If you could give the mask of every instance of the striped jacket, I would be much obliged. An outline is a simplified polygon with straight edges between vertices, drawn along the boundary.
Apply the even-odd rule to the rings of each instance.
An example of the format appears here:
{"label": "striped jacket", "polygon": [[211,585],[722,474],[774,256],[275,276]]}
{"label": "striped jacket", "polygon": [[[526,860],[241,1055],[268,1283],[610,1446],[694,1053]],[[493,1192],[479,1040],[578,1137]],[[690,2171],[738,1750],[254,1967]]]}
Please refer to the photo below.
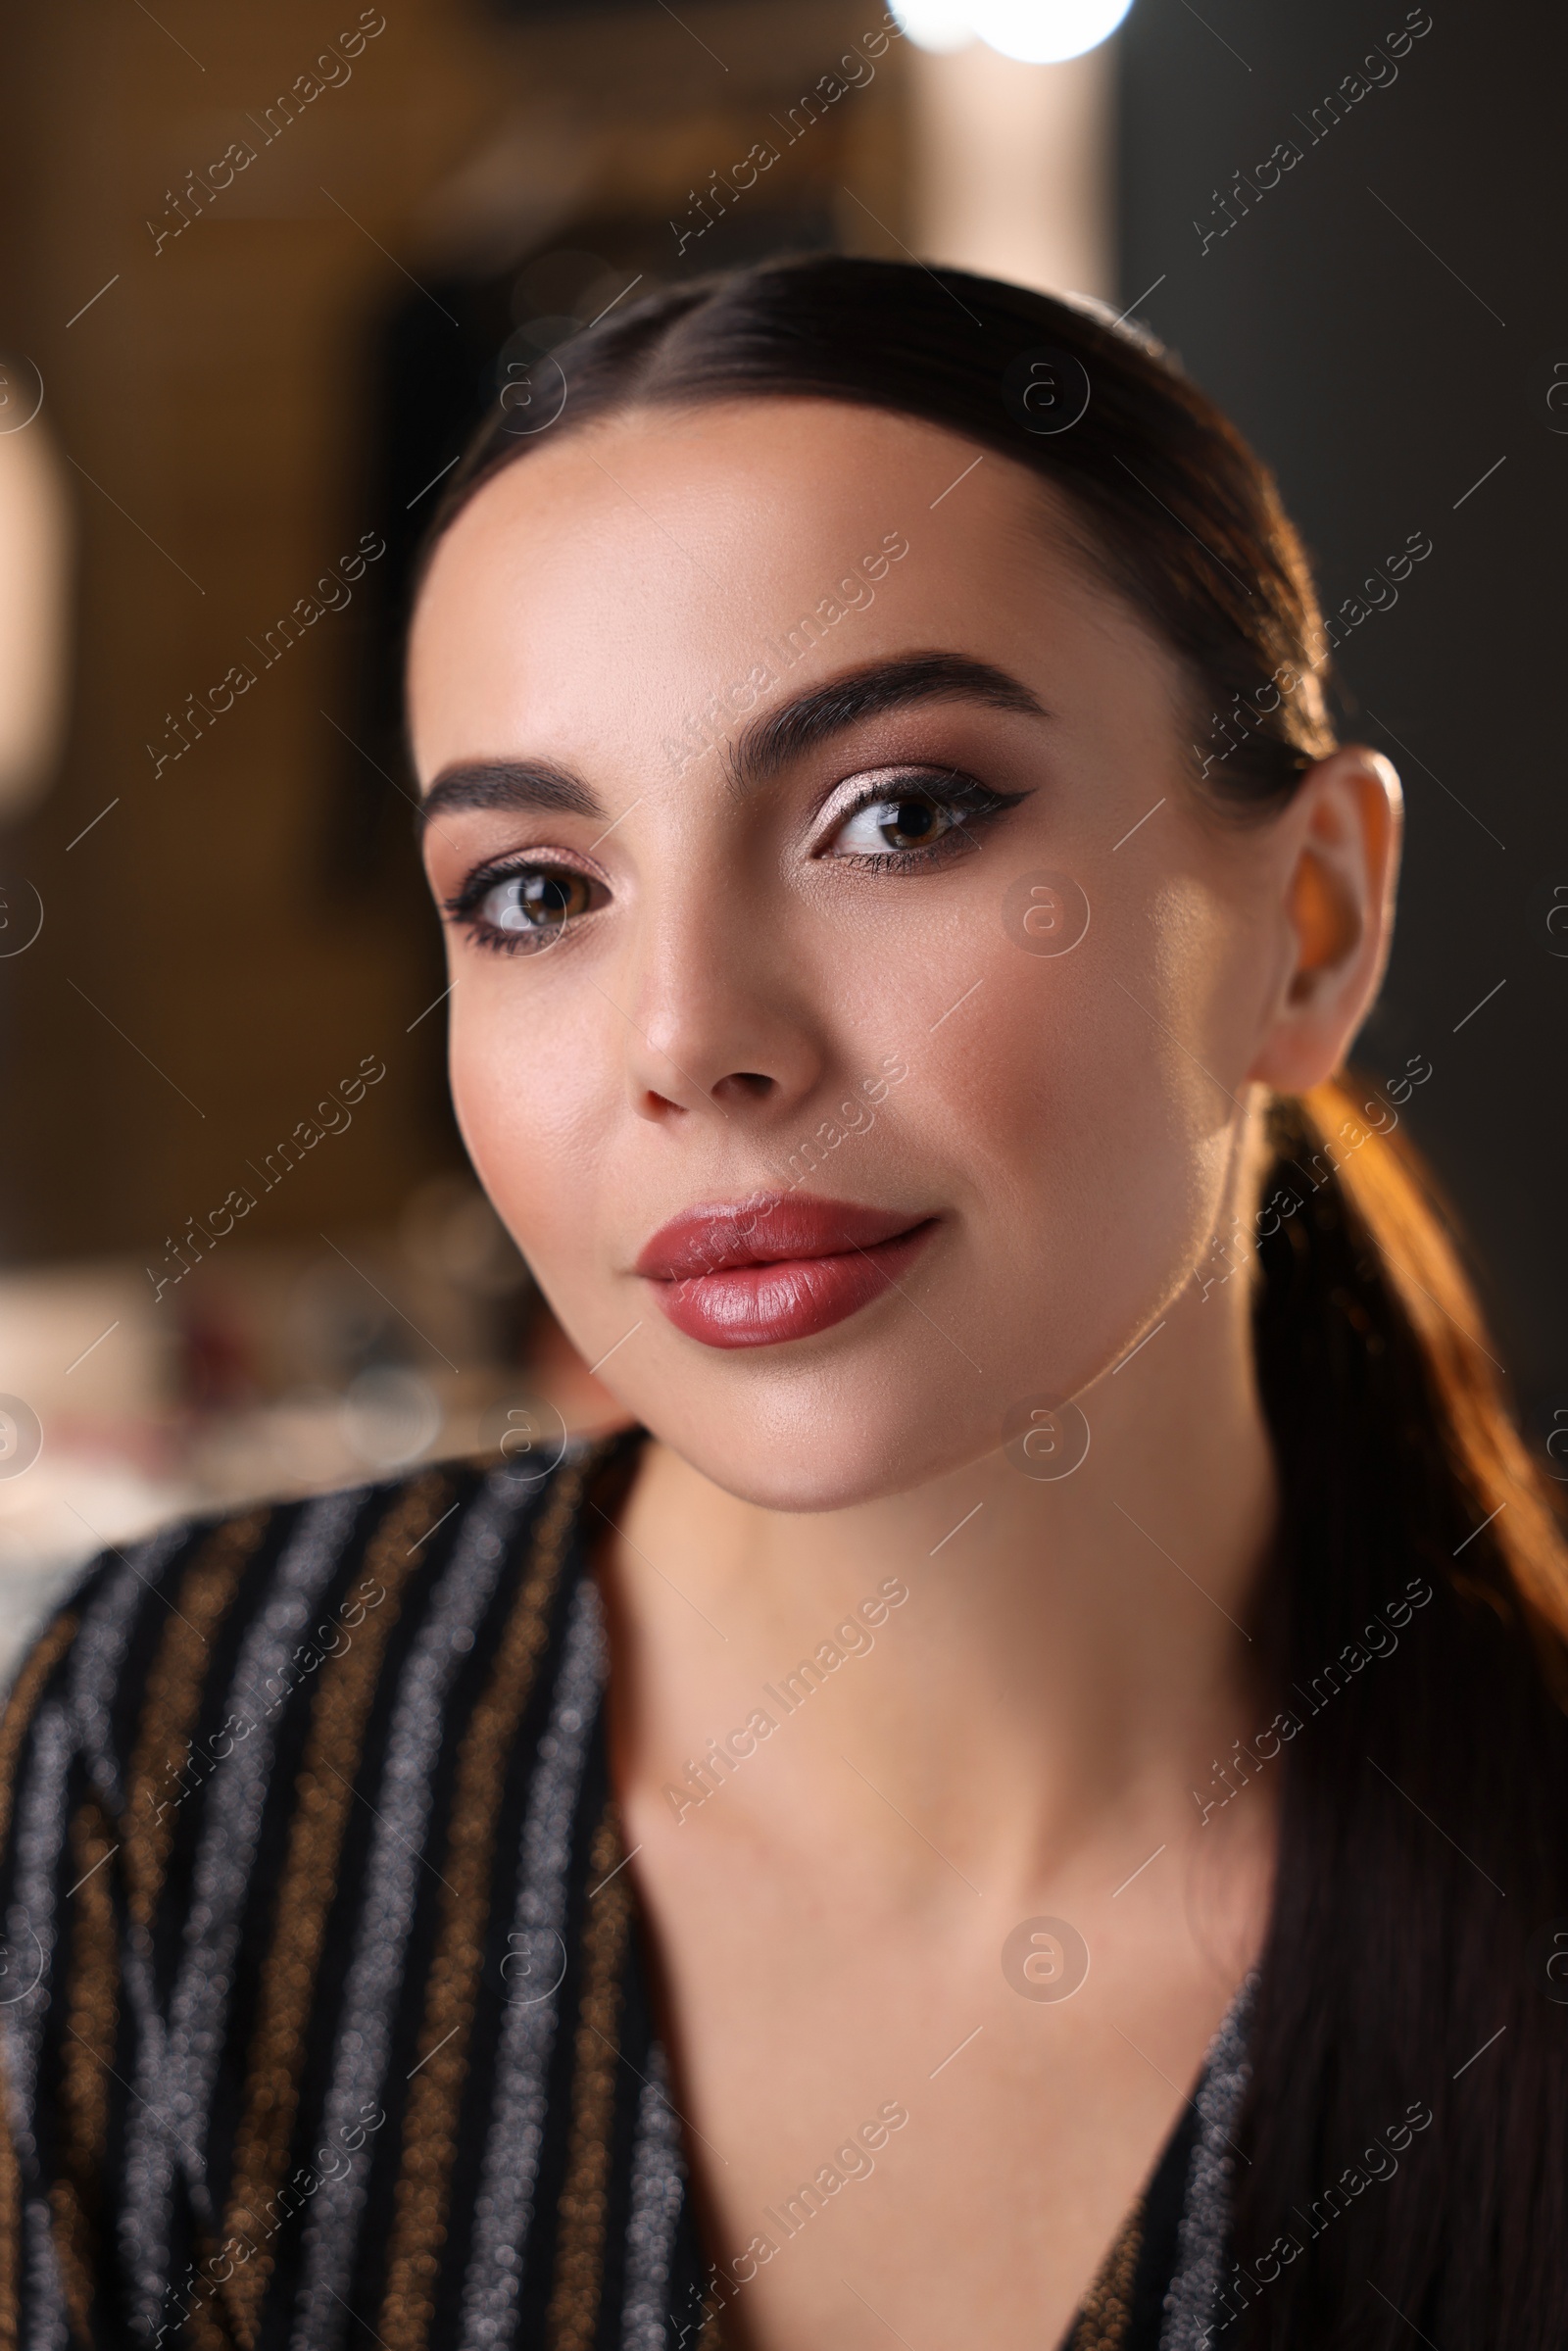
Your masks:
{"label": "striped jacket", "polygon": [[[8,2130],[0,2131],[0,2350],[369,2351],[714,2351],[726,2289],[699,2238],[610,1784],[604,1731],[606,1634],[586,1552],[630,1473],[640,1432],[574,1446],[547,1479],[454,1462],[376,1486],[183,1526],[95,1563],[22,1666],[0,1731],[0,2054]],[[1078,2351],[1196,2351],[1223,2254],[1225,2137],[1241,2081],[1233,2017],[1230,2068],[1211,2066],[1071,2334]]]}

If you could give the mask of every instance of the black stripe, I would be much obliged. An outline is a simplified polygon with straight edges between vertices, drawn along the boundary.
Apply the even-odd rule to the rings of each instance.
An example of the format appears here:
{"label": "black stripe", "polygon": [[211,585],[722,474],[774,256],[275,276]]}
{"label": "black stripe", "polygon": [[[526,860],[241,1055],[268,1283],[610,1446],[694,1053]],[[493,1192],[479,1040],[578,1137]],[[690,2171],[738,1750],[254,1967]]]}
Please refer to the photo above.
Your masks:
{"label": "black stripe", "polygon": [[[640,1431],[599,1445],[548,1616],[545,1648],[505,1768],[477,1998],[437,2272],[429,2351],[448,2351],[456,2340],[508,2013],[507,1957],[530,1790],[558,1691],[573,1603],[636,1461]],[[367,2196],[346,2294],[340,2351],[366,2351],[386,2289],[409,2070],[416,2065],[453,1832],[459,1754],[531,1562],[535,1525],[560,1486],[552,1477],[514,1525],[476,1633],[442,1696],[426,1836],[391,1999],[388,2112],[354,2157]],[[323,1958],[308,2026],[288,2173],[312,2172],[321,2140],[351,1958],[369,1895],[368,1874],[389,1765],[399,1685],[443,1579],[487,1490],[481,1468],[454,1463],[448,1473],[458,1504],[414,1564],[377,1673],[327,1920]],[[215,2251],[198,2227],[204,2194],[223,2212],[274,1928],[278,1881],[298,1816],[300,1776],[318,1685],[306,1676],[276,1704],[255,1868],[241,1898],[240,1942],[222,2027],[211,2115],[193,2171],[207,2187],[176,2183],[168,2276],[170,2317],[189,2301],[187,2264]],[[193,1872],[220,1780],[215,1769],[177,1809],[150,1936],[132,1934],[122,1866],[106,1863],[124,1978],[98,2179],[85,2183],[104,2213],[96,2256],[94,2344],[115,2351],[139,2343],[117,2221],[126,2199],[127,2119],[134,2110],[143,2027],[128,1985],[138,1952],[150,1959],[157,2002],[166,2003],[190,1923]],[[567,1960],[549,2063],[533,2229],[524,2249],[514,2351],[534,2351],[543,2341],[561,2239],[556,2209],[570,2154],[586,1930],[595,1900],[592,1847],[611,1790],[603,1705],[590,1724],[584,1773],[571,1813],[563,1925]],[[77,1869],[68,1825],[91,1795],[122,1796],[151,1671],[186,1575],[223,1520],[209,1518],[183,1528],[133,1597],[123,1662],[114,1682],[102,1743],[76,1741],[46,1865],[61,1921]],[[634,1916],[621,1972],[618,2039],[608,2132],[608,2208],[596,2351],[619,2351],[636,2117],[659,2038],[660,1987],[644,1925]],[[277,1588],[278,1565],[309,1505],[291,1501],[273,1508],[210,1641],[195,1728],[199,1748],[221,1733],[243,1645]],[[1149,2182],[1126,2351],[1155,2351],[1174,2261],[1196,2124],[1186,2108]],[[65,1984],[46,1977],[30,1998],[46,2006],[34,2128],[17,2145],[26,2193],[45,2198],[58,2167],[56,2129],[67,2031]],[[331,1620],[365,1576],[368,1545],[414,1481],[394,1479],[361,1491],[301,1641]],[[295,2351],[296,2303],[313,2205],[307,2200],[267,2241],[272,2262],[255,2351]],[[0,1919],[17,1900],[17,1825],[40,1772],[39,1737],[76,1667],[67,1648],[41,1690],[12,1775],[13,1828],[0,1858]],[[682,2193],[666,2300],[665,2346],[695,2342],[709,2265],[689,2194]],[[90,1621],[125,1571],[109,1553],[90,1568],[66,1605]],[[43,2338],[42,2311],[23,2308],[22,2342]],[[4,2247],[25,2279],[30,2269],[20,2243]]]}

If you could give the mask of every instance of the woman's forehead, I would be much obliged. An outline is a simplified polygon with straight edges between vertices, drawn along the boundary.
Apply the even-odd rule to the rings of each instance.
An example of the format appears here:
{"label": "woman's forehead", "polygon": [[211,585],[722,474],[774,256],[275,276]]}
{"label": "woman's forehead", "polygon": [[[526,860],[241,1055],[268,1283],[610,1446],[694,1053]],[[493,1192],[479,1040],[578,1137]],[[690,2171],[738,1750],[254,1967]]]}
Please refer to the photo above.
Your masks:
{"label": "woman's forehead", "polygon": [[410,721],[422,773],[481,747],[455,739],[474,728],[632,729],[668,731],[766,663],[825,677],[861,661],[940,646],[1012,668],[1113,623],[1130,641],[1144,634],[1130,614],[1102,593],[1059,505],[1026,468],[922,420],[819,400],[751,399],[691,411],[637,411],[587,425],[506,468],[478,490],[435,551],[411,634]]}

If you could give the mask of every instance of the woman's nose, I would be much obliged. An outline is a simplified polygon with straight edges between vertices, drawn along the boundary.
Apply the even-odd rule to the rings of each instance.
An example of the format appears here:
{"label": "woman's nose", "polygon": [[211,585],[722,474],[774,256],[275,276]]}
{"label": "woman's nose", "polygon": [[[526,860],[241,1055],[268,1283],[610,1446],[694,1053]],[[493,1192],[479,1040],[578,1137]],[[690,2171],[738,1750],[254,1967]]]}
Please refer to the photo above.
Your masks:
{"label": "woman's nose", "polygon": [[639,945],[637,965],[619,1004],[626,1023],[626,1073],[632,1107],[643,1117],[661,1121],[696,1112],[727,1118],[777,1112],[811,1093],[826,1067],[824,1038],[801,959],[786,954],[781,937],[735,907],[722,915],[695,906],[684,914],[673,910]]}

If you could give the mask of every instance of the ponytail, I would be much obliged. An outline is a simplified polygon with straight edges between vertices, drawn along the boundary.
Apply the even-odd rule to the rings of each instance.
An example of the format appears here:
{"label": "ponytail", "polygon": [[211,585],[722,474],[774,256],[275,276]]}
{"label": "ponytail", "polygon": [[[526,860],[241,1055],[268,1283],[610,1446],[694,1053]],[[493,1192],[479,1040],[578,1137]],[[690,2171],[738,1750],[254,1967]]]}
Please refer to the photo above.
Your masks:
{"label": "ponytail", "polygon": [[1254,1321],[1257,1366],[1282,1482],[1282,1553],[1262,1627],[1294,1731],[1285,1751],[1277,1890],[1260,1984],[1238,2165],[1236,2258],[1214,2342],[1407,2351],[1413,2326],[1451,2351],[1557,2340],[1568,2289],[1568,1558],[1548,1485],[1536,1470],[1500,1397],[1500,1377],[1439,1194],[1386,1099],[1348,1079],[1272,1105],[1265,1192],[1279,1220],[1261,1246]]}

